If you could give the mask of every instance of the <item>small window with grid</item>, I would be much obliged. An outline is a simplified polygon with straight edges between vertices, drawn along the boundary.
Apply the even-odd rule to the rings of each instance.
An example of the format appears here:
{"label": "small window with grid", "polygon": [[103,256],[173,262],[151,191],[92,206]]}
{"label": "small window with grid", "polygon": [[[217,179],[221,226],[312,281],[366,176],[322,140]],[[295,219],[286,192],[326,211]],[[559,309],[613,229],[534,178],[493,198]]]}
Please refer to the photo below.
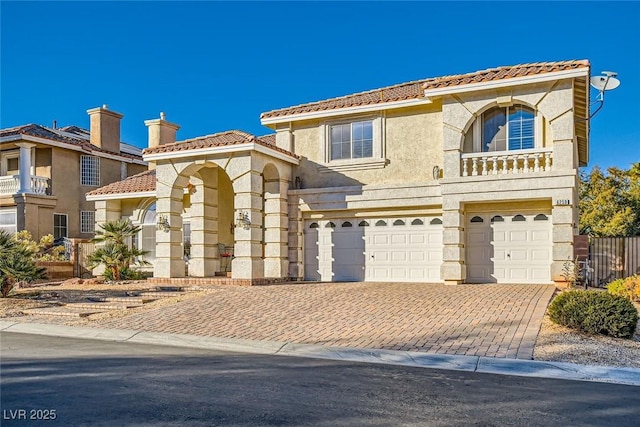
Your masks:
{"label": "small window with grid", "polygon": [[100,162],[98,157],[93,156],[81,155],[81,185],[90,186],[100,186]]}
{"label": "small window with grid", "polygon": [[68,216],[65,214],[54,214],[53,221],[54,219],[54,227],[53,231],[54,239],[62,238],[64,237],[68,237]]}
{"label": "small window with grid", "polygon": [[80,233],[94,233],[95,225],[95,211],[80,211]]}

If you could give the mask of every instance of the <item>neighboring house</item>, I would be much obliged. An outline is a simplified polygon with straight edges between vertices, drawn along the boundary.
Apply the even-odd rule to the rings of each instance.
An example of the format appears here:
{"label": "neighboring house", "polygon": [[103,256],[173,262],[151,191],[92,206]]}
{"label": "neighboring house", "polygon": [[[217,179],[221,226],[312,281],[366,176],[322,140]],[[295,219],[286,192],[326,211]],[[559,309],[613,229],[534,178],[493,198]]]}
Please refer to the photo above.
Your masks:
{"label": "neighboring house", "polygon": [[50,128],[36,124],[0,129],[0,228],[11,233],[27,229],[35,239],[51,233],[54,237],[89,238],[94,237],[95,221],[95,208],[93,203],[85,199],[86,192],[148,169],[139,148],[120,142],[120,120],[123,116],[104,107],[87,110],[90,117],[90,131],[74,126],[59,128]]}
{"label": "neighboring house", "polygon": [[183,240],[190,240],[189,277],[211,277],[221,270],[218,243],[235,246],[231,277],[256,284],[269,279],[298,279],[328,281],[386,281],[466,283],[548,283],[562,280],[562,265],[573,257],[573,237],[577,232],[577,203],[578,167],[588,164],[589,61],[567,61],[516,65],[457,75],[426,79],[263,113],[260,121],[276,133],[262,138],[234,130],[175,143],[177,126],[161,119],[146,122],[151,137],[143,158],[155,169],[91,192],[87,199],[96,202],[97,221],[126,217],[144,226],[140,239],[143,249],[154,249],[154,275],[158,278],[176,278],[185,276]]}

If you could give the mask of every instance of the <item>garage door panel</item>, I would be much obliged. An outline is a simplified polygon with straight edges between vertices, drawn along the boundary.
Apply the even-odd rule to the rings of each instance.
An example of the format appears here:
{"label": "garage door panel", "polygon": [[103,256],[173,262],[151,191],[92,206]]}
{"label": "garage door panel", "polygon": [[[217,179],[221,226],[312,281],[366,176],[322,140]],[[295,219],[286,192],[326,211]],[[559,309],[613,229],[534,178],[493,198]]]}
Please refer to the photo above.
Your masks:
{"label": "garage door panel", "polygon": [[546,242],[551,240],[550,237],[550,232],[546,230],[534,230],[531,232],[531,236],[532,234],[531,240],[535,242]]}
{"label": "garage door panel", "polygon": [[548,250],[532,250],[531,253],[531,260],[534,261],[539,261],[541,262],[546,261],[550,261],[551,255],[550,251]]}
{"label": "garage door panel", "polygon": [[509,232],[509,242],[527,242],[528,240],[528,232],[525,230],[521,230],[513,231],[513,230]]}
{"label": "garage door panel", "polygon": [[391,236],[385,235],[377,234],[371,237],[373,237],[373,242],[371,242],[375,245],[385,245],[389,244],[389,237]]}
{"label": "garage door panel", "polygon": [[516,249],[512,249],[510,252],[510,261],[514,262],[521,261],[527,261],[528,259],[529,252],[528,250],[520,249],[521,250]]}
{"label": "garage door panel", "polygon": [[426,243],[426,236],[423,234],[413,234],[409,235],[409,243],[413,245],[422,245]]}
{"label": "garage door panel", "polygon": [[489,242],[488,233],[484,231],[470,230],[468,234],[468,240],[469,244],[484,243]]}

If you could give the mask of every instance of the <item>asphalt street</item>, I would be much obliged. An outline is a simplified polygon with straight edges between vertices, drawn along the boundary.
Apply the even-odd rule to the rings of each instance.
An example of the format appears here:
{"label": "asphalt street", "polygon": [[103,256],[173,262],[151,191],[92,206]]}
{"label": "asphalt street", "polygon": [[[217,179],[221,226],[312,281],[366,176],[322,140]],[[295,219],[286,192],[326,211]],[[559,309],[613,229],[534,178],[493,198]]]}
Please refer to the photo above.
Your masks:
{"label": "asphalt street", "polygon": [[635,426],[640,415],[640,387],[569,380],[532,378],[374,364],[250,354],[10,333],[0,333],[1,425],[146,426],[282,425],[287,426],[311,425],[320,426],[362,425],[371,426],[569,426]]}

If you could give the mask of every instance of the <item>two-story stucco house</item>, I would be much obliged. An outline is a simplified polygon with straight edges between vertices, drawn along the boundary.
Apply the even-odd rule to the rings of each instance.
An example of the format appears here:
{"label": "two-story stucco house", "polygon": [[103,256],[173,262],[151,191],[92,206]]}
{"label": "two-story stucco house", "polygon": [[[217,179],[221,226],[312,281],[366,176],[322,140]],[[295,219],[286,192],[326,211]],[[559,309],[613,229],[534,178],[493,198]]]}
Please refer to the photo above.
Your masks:
{"label": "two-story stucco house", "polygon": [[[432,78],[262,113],[261,123],[276,132],[260,138],[234,130],[175,143],[177,126],[162,119],[148,121],[150,139],[144,157],[154,169],[89,193],[88,199],[96,202],[96,221],[126,217],[144,226],[140,244],[147,250],[153,245],[155,278],[212,277],[219,271],[228,246],[233,246],[232,278],[257,284],[271,279],[301,279],[317,281],[385,281],[467,283],[546,283],[562,280],[562,265],[573,257],[573,239],[577,231],[577,200],[578,168],[588,163],[588,116],[590,64],[586,61],[565,61],[500,67],[466,74]],[[190,261],[186,271],[182,243],[190,240]]]}
{"label": "two-story stucco house", "polygon": [[95,226],[95,208],[93,202],[86,201],[85,194],[89,191],[148,169],[139,148],[120,142],[120,121],[123,116],[104,107],[87,110],[90,117],[90,131],[72,125],[61,128],[31,124],[0,130],[0,228],[10,233],[27,229],[35,239],[51,233],[54,237],[93,238]]}

